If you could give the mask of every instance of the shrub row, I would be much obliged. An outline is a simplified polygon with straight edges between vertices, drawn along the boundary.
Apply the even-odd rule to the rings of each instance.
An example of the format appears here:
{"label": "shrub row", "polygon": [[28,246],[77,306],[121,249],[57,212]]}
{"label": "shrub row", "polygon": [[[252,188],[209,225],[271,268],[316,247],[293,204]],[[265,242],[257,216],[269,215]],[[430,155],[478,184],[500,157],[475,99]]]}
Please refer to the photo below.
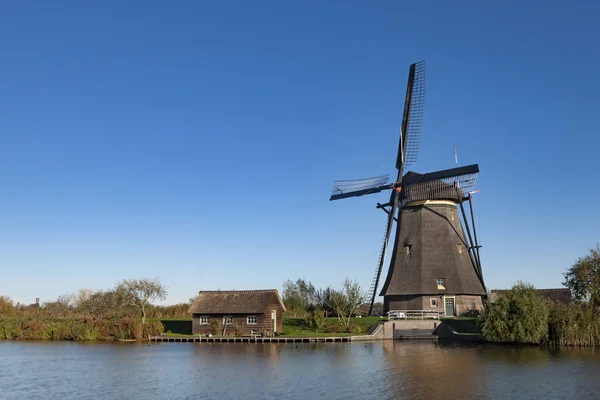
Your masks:
{"label": "shrub row", "polygon": [[142,326],[141,321],[131,318],[124,318],[115,320],[81,319],[52,319],[54,320],[32,318],[2,317],[0,321],[0,339],[63,340],[71,340],[80,341],[93,340],[142,339],[150,335],[157,335],[164,332],[164,326],[158,321],[148,322]]}

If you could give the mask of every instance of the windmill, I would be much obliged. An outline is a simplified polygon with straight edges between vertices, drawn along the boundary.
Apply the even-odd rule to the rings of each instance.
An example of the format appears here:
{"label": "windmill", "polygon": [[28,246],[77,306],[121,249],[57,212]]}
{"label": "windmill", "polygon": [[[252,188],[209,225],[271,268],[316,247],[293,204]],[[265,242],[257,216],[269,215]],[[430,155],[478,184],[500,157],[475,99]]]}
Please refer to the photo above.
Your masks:
{"label": "windmill", "polygon": [[[384,312],[392,310],[438,310],[438,299],[443,300],[443,314],[452,315],[483,307],[482,298],[486,293],[481,267],[478,242],[475,228],[471,195],[480,169],[477,164],[422,174],[410,171],[404,174],[404,170],[416,161],[419,146],[425,99],[425,61],[410,65],[396,163],[397,179],[389,184],[389,174],[366,179],[334,181],[330,201],[376,193],[391,190],[389,201],[384,204],[377,203],[377,207],[387,213],[387,223],[378,262],[369,292],[370,303],[369,316],[372,312],[394,222],[397,226],[387,277],[380,293],[384,298]],[[473,234],[472,235],[464,205],[466,200],[469,204]],[[459,208],[463,218],[462,225],[458,216]]]}

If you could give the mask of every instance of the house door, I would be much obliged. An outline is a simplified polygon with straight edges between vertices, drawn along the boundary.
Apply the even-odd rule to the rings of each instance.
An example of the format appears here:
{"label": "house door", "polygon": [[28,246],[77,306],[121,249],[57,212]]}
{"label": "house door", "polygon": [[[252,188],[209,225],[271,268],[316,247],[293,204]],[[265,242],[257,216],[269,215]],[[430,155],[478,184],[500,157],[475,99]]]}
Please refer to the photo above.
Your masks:
{"label": "house door", "polygon": [[271,331],[273,334],[276,330],[276,312],[277,311],[273,310],[271,312]]}
{"label": "house door", "polygon": [[447,297],[446,299],[445,297],[445,315],[446,317],[450,317],[454,316],[454,298]]}

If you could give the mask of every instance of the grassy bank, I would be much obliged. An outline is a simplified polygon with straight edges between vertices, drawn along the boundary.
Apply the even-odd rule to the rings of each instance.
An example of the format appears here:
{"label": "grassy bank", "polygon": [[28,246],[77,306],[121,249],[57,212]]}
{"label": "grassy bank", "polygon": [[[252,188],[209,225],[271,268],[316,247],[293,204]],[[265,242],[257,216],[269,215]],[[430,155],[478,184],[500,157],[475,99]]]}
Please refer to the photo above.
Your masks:
{"label": "grassy bank", "polygon": [[[373,317],[351,318],[351,333],[344,332],[344,328],[340,323],[338,319],[334,317],[325,318],[325,323],[323,329],[320,331],[318,336],[345,336],[366,334],[370,327],[382,320],[378,317]],[[282,334],[285,336],[298,337],[317,336],[315,330],[310,327],[304,318],[283,318],[283,330]]]}
{"label": "grassy bank", "polygon": [[[324,328],[320,331],[318,336],[345,336],[366,334],[372,325],[384,320],[378,317],[364,317],[360,318],[351,318],[352,333],[345,332],[343,327],[337,318],[326,318]],[[284,317],[282,322],[283,328],[282,336],[295,337],[312,337],[317,336],[316,331],[310,328],[305,319],[301,318],[290,318]],[[164,319],[160,321],[168,335],[175,336],[182,336],[191,335],[191,319],[180,319]]]}

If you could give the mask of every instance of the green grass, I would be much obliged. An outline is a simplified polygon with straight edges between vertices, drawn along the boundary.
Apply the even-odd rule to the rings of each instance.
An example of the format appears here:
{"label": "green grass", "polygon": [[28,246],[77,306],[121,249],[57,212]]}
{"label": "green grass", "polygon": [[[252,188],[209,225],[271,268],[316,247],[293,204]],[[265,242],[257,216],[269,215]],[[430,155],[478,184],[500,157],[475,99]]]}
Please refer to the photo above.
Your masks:
{"label": "green grass", "polygon": [[385,318],[380,318],[377,316],[369,316],[371,317],[353,318],[351,320],[351,324],[354,324],[360,326],[363,333],[367,333],[368,329],[373,325],[381,321],[385,321]]}
{"label": "green grass", "polygon": [[[357,331],[350,333],[343,332],[344,328],[340,323],[337,317],[326,318],[326,319],[324,328],[320,331],[318,336],[346,336],[366,334],[369,328],[374,324],[384,319],[376,317],[351,318],[350,325],[358,327]],[[287,318],[283,317],[283,329],[282,336],[295,337],[302,337],[317,336],[315,330],[309,327],[303,318]]]}
{"label": "green grass", "polygon": [[174,333],[170,332],[172,333],[166,333],[165,335],[168,337],[196,337],[199,335],[184,334],[178,333]]}

